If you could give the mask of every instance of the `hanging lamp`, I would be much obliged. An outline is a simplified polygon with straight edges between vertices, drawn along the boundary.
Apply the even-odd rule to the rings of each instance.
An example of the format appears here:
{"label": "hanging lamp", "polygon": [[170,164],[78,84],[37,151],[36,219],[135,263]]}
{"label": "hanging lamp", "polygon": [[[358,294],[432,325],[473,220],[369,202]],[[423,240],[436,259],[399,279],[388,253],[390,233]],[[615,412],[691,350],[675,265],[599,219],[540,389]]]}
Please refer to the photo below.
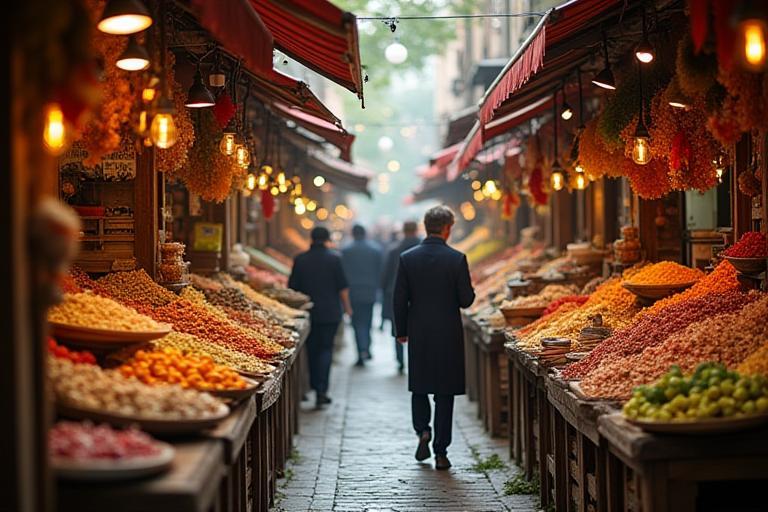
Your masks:
{"label": "hanging lamp", "polygon": [[116,61],[116,66],[121,69],[127,71],[139,71],[147,69],[150,65],[150,61],[148,53],[145,47],[139,43],[135,35],[130,35],[125,49]]}
{"label": "hanging lamp", "polygon": [[215,106],[215,100],[209,89],[204,85],[200,69],[200,62],[198,62],[192,85],[188,91],[187,98],[184,105],[189,108],[205,108]]}
{"label": "hanging lamp", "polygon": [[98,30],[107,34],[122,35],[127,35],[136,33],[146,29],[152,25],[153,21],[151,16],[145,5],[139,0],[108,0],[106,4],[101,17],[97,25]]}
{"label": "hanging lamp", "polygon": [[652,154],[650,144],[650,134],[645,122],[644,109],[644,100],[642,76],[642,66],[638,65],[640,98],[640,110],[638,123],[635,132],[633,141],[632,160],[639,165],[646,165],[652,160]]}
{"label": "hanging lamp", "polygon": [[757,72],[764,71],[766,64],[766,42],[768,38],[768,10],[764,1],[750,0],[744,0],[733,10],[731,24],[735,29],[738,37],[736,47],[738,60],[742,67],[750,71]]}
{"label": "hanging lamp", "polygon": [[642,5],[642,30],[643,32],[642,39],[635,49],[635,55],[638,61],[644,64],[649,64],[655,59],[655,52],[653,47],[648,38],[646,15],[645,7]]}
{"label": "hanging lamp", "polygon": [[572,118],[574,113],[572,107],[568,103],[566,99],[565,88],[564,89],[564,82],[561,88],[562,102],[560,110],[560,115],[563,120],[567,121]]}
{"label": "hanging lamp", "polygon": [[559,161],[558,154],[558,124],[557,101],[557,90],[555,90],[553,94],[553,162],[551,166],[551,185],[553,190],[558,191],[563,189],[565,182],[564,170]]}
{"label": "hanging lamp", "polygon": [[592,83],[597,86],[605,89],[612,90],[616,89],[615,79],[611,68],[608,53],[607,37],[605,32],[603,32],[603,42],[604,64],[604,68],[592,79]]}

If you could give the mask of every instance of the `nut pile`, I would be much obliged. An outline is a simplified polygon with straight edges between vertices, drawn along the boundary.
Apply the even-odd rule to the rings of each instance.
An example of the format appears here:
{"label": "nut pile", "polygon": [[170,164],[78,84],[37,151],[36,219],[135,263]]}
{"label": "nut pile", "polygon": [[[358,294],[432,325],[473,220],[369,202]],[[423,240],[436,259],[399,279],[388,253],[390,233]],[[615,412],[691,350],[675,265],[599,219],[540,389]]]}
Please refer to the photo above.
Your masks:
{"label": "nut pile", "polygon": [[296,308],[300,308],[311,300],[309,296],[302,293],[286,287],[274,287],[265,289],[261,292],[268,297],[278,301],[290,307]]}
{"label": "nut pile", "polygon": [[120,430],[114,429],[107,424],[95,425],[89,422],[81,422],[61,421],[52,427],[48,433],[48,447],[50,456],[61,459],[89,460],[98,459],[116,460],[140,457],[149,457],[161,453],[160,445],[149,435],[135,428]]}
{"label": "nut pile", "polygon": [[129,331],[134,332],[158,330],[160,326],[153,320],[131,308],[122,305],[111,299],[88,292],[83,293],[65,294],[63,302],[50,308],[48,314],[48,321],[71,325],[121,331]]}
{"label": "nut pile", "polygon": [[757,299],[757,294],[747,294],[735,291],[730,291],[725,293],[713,294],[671,305],[655,313],[638,318],[632,325],[605,340],[586,357],[580,361],[573,364],[564,370],[563,376],[567,378],[583,378],[601,365],[640,352],[649,347],[661,343],[669,337],[694,323],[716,315],[738,311],[747,304]]}
{"label": "nut pile", "polygon": [[649,285],[669,285],[689,283],[697,281],[703,276],[703,272],[697,269],[690,268],[671,261],[661,261],[661,262],[645,266],[628,280],[628,284]]}
{"label": "nut pile", "polygon": [[229,348],[223,345],[205,340],[193,335],[173,331],[167,335],[151,342],[151,346],[157,349],[173,348],[185,354],[193,354],[210,357],[217,364],[227,366],[241,372],[259,375],[265,375],[274,371],[275,367],[267,363],[263,359],[238,351]]}
{"label": "nut pile", "polygon": [[552,302],[566,296],[571,296],[578,291],[576,287],[567,285],[551,284],[544,287],[538,294],[519,297],[509,300],[503,302],[499,308],[503,309],[541,307],[546,307]]}
{"label": "nut pile", "polygon": [[680,332],[669,337],[661,343],[647,348],[640,353],[630,355],[602,365],[581,381],[582,390],[590,396],[607,398],[626,399],[631,395],[633,387],[658,379],[670,367],[675,364],[684,372],[692,372],[699,363],[706,361],[719,362],[733,369],[768,341],[768,324],[765,320],[768,313],[768,296],[763,296],[739,311],[710,317],[690,325]]}
{"label": "nut pile", "polygon": [[723,292],[740,289],[740,285],[737,278],[737,273],[735,269],[729,262],[724,260],[709,274],[700,279],[696,284],[684,291],[661,300],[657,301],[654,305],[647,308],[639,313],[641,317],[647,314],[653,314],[670,305],[706,295],[710,293]]}
{"label": "nut pile", "polygon": [[768,239],[763,233],[757,232],[747,232],[742,236],[738,242],[723,252],[723,255],[738,258],[768,258]]}
{"label": "nut pile", "polygon": [[97,366],[91,365],[75,364],[64,359],[49,358],[49,375],[54,393],[57,401],[69,406],[140,419],[182,420],[187,419],[203,419],[219,414],[223,402],[208,394],[184,389],[178,386],[148,386],[134,379],[127,379],[114,370],[103,370]]}
{"label": "nut pile", "polygon": [[109,273],[96,281],[98,288],[122,303],[137,304],[144,304],[154,306],[160,306],[170,303],[178,298],[175,294],[156,283],[144,270],[140,270]]}
{"label": "nut pile", "polygon": [[171,324],[176,331],[194,335],[206,340],[220,344],[235,350],[265,359],[276,356],[283,350],[282,346],[254,332],[240,327],[229,320],[223,312],[224,319],[219,318],[203,306],[191,302],[185,299],[181,299],[167,305],[152,309],[148,309],[147,313],[157,320]]}
{"label": "nut pile", "polygon": [[152,351],[139,350],[135,352],[132,358],[120,366],[118,370],[124,377],[133,377],[148,385],[165,384],[176,384],[185,389],[194,389],[202,391],[240,390],[246,388],[247,384],[239,374],[230,368],[216,364],[210,357],[202,355],[186,355],[176,349],[168,348]]}
{"label": "nut pile", "polygon": [[240,311],[224,306],[219,307],[227,316],[231,320],[241,326],[265,335],[270,339],[280,344],[284,347],[291,347],[295,345],[289,331],[278,324],[269,321],[259,316],[257,311],[245,312]]}
{"label": "nut pile", "polygon": [[219,290],[223,288],[223,284],[219,282],[214,280],[197,274],[191,273],[189,276],[189,280],[192,285],[196,288],[200,290],[206,290],[215,291]]}
{"label": "nut pile", "polygon": [[555,300],[550,303],[543,312],[543,316],[545,316],[555,312],[560,308],[560,306],[566,303],[574,303],[579,306],[585,303],[588,299],[588,295],[567,295]]}

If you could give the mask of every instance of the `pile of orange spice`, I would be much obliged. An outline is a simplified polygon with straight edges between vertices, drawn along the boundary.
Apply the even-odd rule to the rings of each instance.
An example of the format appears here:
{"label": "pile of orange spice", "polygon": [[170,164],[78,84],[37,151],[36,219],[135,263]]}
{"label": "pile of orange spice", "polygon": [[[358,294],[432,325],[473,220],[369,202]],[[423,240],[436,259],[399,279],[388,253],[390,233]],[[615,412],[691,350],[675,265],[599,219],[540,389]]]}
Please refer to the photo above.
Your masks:
{"label": "pile of orange spice", "polygon": [[133,377],[148,385],[171,384],[176,384],[185,389],[191,389],[203,391],[241,390],[247,387],[246,381],[236,372],[228,367],[215,364],[209,356],[185,355],[179,350],[168,348],[160,350],[152,351],[138,350],[131,359],[119,367],[119,372],[126,377]]}
{"label": "pile of orange spice", "polygon": [[629,284],[648,285],[669,285],[689,283],[697,281],[703,276],[703,272],[700,270],[684,266],[671,261],[661,261],[661,262],[649,265],[643,268],[632,276],[629,280]]}
{"label": "pile of orange spice", "polygon": [[701,297],[710,293],[724,292],[741,289],[735,268],[726,260],[722,260],[710,274],[706,275],[699,280],[690,288],[682,292],[658,301],[641,312],[640,316],[657,312],[670,305],[696,298]]}

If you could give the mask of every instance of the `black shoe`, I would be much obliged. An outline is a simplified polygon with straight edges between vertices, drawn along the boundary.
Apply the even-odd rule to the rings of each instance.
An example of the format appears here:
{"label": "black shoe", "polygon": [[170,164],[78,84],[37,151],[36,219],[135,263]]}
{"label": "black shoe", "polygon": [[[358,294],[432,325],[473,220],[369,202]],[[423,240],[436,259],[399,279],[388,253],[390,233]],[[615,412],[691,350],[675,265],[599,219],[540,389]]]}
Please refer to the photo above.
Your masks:
{"label": "black shoe", "polygon": [[405,365],[402,364],[398,365],[398,375],[404,375],[404,366]]}
{"label": "black shoe", "polygon": [[431,439],[431,433],[428,431],[424,431],[419,437],[419,442],[417,450],[415,454],[416,460],[421,462],[427,459],[431,456],[431,452],[429,446]]}
{"label": "black shoe", "polygon": [[449,460],[446,455],[435,455],[435,469],[440,470],[446,470],[450,468],[451,464]]}
{"label": "black shoe", "polygon": [[372,360],[372,356],[370,352],[365,352],[364,355],[364,359],[369,361]]}
{"label": "black shoe", "polygon": [[316,400],[316,406],[319,407],[332,403],[332,399],[325,394],[318,394]]}
{"label": "black shoe", "polygon": [[365,367],[365,363],[363,359],[361,358],[362,359],[358,359],[356,363],[355,362],[354,367]]}

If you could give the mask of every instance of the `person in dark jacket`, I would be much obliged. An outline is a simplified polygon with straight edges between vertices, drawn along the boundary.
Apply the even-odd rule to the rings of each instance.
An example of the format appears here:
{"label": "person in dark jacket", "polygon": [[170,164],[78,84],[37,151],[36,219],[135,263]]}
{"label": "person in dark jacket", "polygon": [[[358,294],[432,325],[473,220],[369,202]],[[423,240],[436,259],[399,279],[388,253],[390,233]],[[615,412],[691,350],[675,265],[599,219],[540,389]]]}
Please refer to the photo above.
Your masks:
{"label": "person in dark jacket", "polygon": [[[383,303],[382,304],[382,318],[392,320],[392,335],[396,336],[394,321],[393,300],[398,264],[401,254],[410,249],[416,246],[420,243],[420,239],[417,235],[418,227],[417,222],[409,221],[403,224],[403,232],[404,238],[390,249],[386,256],[382,276]],[[398,371],[401,375],[404,370],[404,352],[403,345],[395,340],[395,345],[396,357],[398,364]]]}
{"label": "person in dark jacket", "polygon": [[332,401],[327,394],[334,339],[342,316],[342,306],[348,315],[352,315],[349,297],[348,283],[342,267],[341,256],[327,247],[331,235],[325,227],[315,227],[311,233],[312,244],[309,250],[296,256],[288,284],[290,288],[309,295],[313,304],[310,314],[311,326],[309,335],[306,342],[308,354],[311,387],[316,393],[316,403],[318,407],[328,404]]}
{"label": "person in dark jacket", "polygon": [[447,455],[447,448],[451,442],[454,397],[465,393],[465,373],[463,331],[460,310],[470,306],[475,299],[466,256],[446,245],[454,222],[454,214],[446,206],[437,206],[425,212],[424,222],[427,238],[419,245],[403,253],[400,257],[397,273],[394,297],[395,324],[397,341],[408,345],[409,389],[412,393],[412,414],[413,426],[419,439],[416,457],[419,462],[430,457],[429,443],[433,439],[430,425],[431,413],[428,395],[432,393],[435,405],[433,450],[434,448],[436,469],[448,469],[451,465]]}
{"label": "person in dark jacket", "polygon": [[358,354],[358,360],[355,366],[364,366],[364,361],[370,359],[371,331],[373,316],[373,307],[376,301],[379,287],[382,262],[381,249],[373,242],[366,239],[367,234],[365,228],[360,225],[355,225],[352,230],[353,242],[342,250],[342,261],[344,270],[350,284],[349,290],[351,305],[353,311],[351,322],[354,330]]}

